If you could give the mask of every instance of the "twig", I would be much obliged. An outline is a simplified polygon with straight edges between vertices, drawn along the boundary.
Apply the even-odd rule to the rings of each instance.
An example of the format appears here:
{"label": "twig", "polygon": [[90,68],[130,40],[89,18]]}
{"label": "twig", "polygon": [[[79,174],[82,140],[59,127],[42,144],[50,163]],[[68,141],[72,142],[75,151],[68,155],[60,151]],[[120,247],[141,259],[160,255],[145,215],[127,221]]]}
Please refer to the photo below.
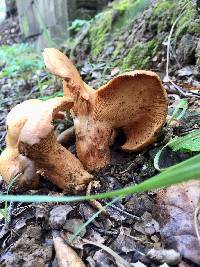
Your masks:
{"label": "twig", "polygon": [[131,164],[130,162],[130,165],[124,170],[119,173],[119,174],[123,174],[130,170],[132,166],[136,165],[135,164],[134,160]]}
{"label": "twig", "polygon": [[[120,212],[134,220],[140,221],[140,218],[137,216],[131,214],[125,211],[118,207],[113,204],[109,206],[114,209],[115,209]],[[108,202],[104,202],[107,204],[108,204]]]}
{"label": "twig", "polygon": [[[103,214],[107,214],[107,213],[106,209],[102,206],[100,202],[96,200],[91,200],[87,201],[89,202],[91,206],[100,211],[100,209]],[[91,181],[88,186],[86,191],[86,195],[90,195],[91,189],[93,184]]]}

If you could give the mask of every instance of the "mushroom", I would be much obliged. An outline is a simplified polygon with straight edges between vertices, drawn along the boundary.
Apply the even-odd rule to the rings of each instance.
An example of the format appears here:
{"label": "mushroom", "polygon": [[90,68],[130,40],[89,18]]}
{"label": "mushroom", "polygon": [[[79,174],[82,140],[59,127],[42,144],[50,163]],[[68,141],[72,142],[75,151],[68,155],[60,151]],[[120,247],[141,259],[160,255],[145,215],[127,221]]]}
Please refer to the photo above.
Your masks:
{"label": "mushroom", "polygon": [[150,71],[138,70],[125,73],[114,78],[96,91],[84,83],[75,67],[72,63],[65,55],[55,48],[48,48],[44,50],[44,60],[49,71],[63,79],[64,95],[72,97],[74,101],[72,109],[72,114],[74,117],[74,122],[76,138],[77,155],[85,167],[90,170],[98,170],[110,162],[110,154],[109,147],[112,143],[114,132],[118,129],[122,129],[127,139],[121,148],[127,151],[137,151],[142,149],[154,142],[161,128],[166,121],[168,101],[166,92],[163,87],[160,79],[156,73]]}
{"label": "mushroom", "polygon": [[20,127],[17,133],[18,135],[13,134],[11,142],[15,139],[15,143],[17,143],[16,149],[18,149],[18,155],[27,158],[34,163],[36,170],[42,175],[48,178],[50,181],[66,191],[72,191],[76,192],[82,189],[86,183],[90,181],[92,177],[87,171],[85,171],[80,161],[65,148],[57,142],[54,132],[54,128],[51,121],[58,116],[60,111],[62,111],[71,108],[73,104],[72,98],[62,97],[58,97],[47,101],[33,100],[28,100],[18,105],[11,111],[13,115],[17,117]]}
{"label": "mushroom", "polygon": [[36,172],[35,164],[28,158],[20,154],[18,148],[18,143],[20,132],[25,123],[27,119],[33,111],[36,106],[40,103],[40,100],[33,99],[26,101],[22,104],[16,106],[11,110],[7,116],[6,123],[7,132],[6,139],[6,149],[1,153],[0,158],[0,173],[7,184],[9,184],[11,180],[19,174],[19,179],[16,183],[18,188],[16,190],[22,189],[26,189],[30,188],[33,189],[37,187],[38,183],[38,175]]}

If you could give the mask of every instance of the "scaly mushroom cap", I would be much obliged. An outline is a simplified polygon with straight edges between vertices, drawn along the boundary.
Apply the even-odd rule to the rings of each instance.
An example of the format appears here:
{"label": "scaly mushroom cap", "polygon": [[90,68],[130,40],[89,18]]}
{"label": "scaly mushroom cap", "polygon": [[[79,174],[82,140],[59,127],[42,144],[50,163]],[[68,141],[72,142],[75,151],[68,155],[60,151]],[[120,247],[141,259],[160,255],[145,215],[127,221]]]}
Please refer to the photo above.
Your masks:
{"label": "scaly mushroom cap", "polygon": [[[167,95],[157,74],[151,71],[139,70],[125,73],[116,77],[96,91],[84,84],[80,77],[77,80],[77,69],[76,72],[76,79],[73,78],[74,66],[72,67],[68,58],[58,50],[53,48],[45,49],[44,53],[45,63],[49,70],[60,77],[64,80],[64,94],[72,96],[74,100],[73,113],[75,118],[74,121],[76,136],[76,144],[78,157],[86,168],[90,170],[96,170],[104,166],[110,162],[110,158],[109,149],[114,131],[119,128],[123,130],[127,139],[121,149],[129,151],[135,151],[143,149],[155,140],[160,129],[165,122],[167,114]],[[74,88],[71,84],[76,85]],[[86,93],[88,97],[84,97]]]}
{"label": "scaly mushroom cap", "polygon": [[71,108],[73,104],[72,100],[66,97],[59,98],[55,98],[41,103],[41,104],[29,118],[24,125],[20,133],[18,146],[20,153],[29,158],[34,162],[37,170],[43,175],[47,177],[50,181],[66,191],[72,191],[76,192],[82,189],[92,177],[90,174],[85,171],[80,161],[66,149],[57,142],[52,123],[53,118],[61,111]]}

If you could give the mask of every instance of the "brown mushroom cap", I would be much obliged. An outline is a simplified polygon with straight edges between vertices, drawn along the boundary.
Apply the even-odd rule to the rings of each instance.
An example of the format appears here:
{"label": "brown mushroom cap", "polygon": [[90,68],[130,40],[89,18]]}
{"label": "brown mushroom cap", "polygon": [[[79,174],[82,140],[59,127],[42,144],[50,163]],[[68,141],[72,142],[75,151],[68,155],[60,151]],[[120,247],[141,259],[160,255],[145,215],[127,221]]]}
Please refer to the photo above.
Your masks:
{"label": "brown mushroom cap", "polygon": [[73,104],[72,100],[66,97],[57,98],[51,99],[42,103],[29,118],[24,125],[20,133],[18,146],[20,153],[31,159],[35,164],[38,171],[59,187],[67,191],[80,191],[92,177],[90,174],[85,171],[79,160],[66,149],[57,142],[52,123],[53,118],[61,111],[71,108]]}
{"label": "brown mushroom cap", "polygon": [[154,141],[160,129],[166,121],[168,100],[166,92],[163,87],[160,79],[156,73],[150,71],[140,70],[138,71],[128,72],[118,76],[97,90],[95,94],[95,102],[92,117],[96,120],[103,121],[110,125],[113,128],[121,128],[124,132],[127,139],[122,148],[129,151],[136,151],[142,149]]}
{"label": "brown mushroom cap", "polygon": [[[90,170],[98,169],[108,164],[110,160],[109,147],[112,142],[113,131],[119,128],[123,130],[127,139],[122,149],[129,151],[135,151],[140,150],[150,144],[155,140],[160,129],[165,122],[167,114],[167,95],[157,74],[150,71],[139,70],[122,74],[118,76],[97,90],[94,90],[81,82],[81,86],[75,89],[70,85],[69,80],[73,83],[73,75],[69,75],[70,72],[74,72],[74,67],[66,63],[70,60],[64,54],[60,55],[57,50],[52,53],[52,49],[45,49],[44,56],[52,59],[50,61],[45,61],[47,68],[64,80],[64,92],[66,96],[74,96],[74,105],[72,109],[75,118],[74,121],[76,137],[77,155],[85,167]],[[62,63],[58,64],[53,64],[62,56]],[[87,92],[88,96],[84,98],[82,92]],[[80,83],[80,80],[75,79],[74,83]],[[52,71],[52,66],[58,69]]]}

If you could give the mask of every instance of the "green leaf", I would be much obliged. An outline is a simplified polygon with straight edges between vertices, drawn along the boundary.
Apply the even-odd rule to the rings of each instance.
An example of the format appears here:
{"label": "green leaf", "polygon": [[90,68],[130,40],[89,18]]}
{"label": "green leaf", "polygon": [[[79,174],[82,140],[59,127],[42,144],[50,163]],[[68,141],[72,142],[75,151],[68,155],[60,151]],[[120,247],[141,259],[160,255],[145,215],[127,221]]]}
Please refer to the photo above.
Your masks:
{"label": "green leaf", "polygon": [[166,187],[175,184],[193,179],[200,179],[200,154],[195,156],[174,166],[170,167],[161,173],[137,185],[130,186],[117,190],[109,192],[94,195],[86,196],[55,196],[33,195],[0,195],[0,201],[26,202],[65,202],[82,201],[94,199],[98,199],[118,197],[122,197],[136,193],[138,193],[150,190],[155,189]]}
{"label": "green leaf", "polygon": [[168,144],[168,145],[173,151],[177,151],[198,152],[200,151],[200,130],[195,130],[191,132],[191,133],[181,137],[176,137],[171,140]]}
{"label": "green leaf", "polygon": [[191,132],[191,133],[184,136],[180,137],[177,136],[169,141],[163,148],[158,151],[154,159],[154,166],[158,171],[162,171],[165,170],[159,167],[159,163],[160,157],[164,149],[168,146],[174,151],[193,152],[199,152],[200,150],[200,131],[199,129]]}
{"label": "green leaf", "polygon": [[79,31],[79,29],[89,23],[89,21],[85,20],[77,19],[73,21],[71,27],[70,25],[69,30]]}
{"label": "green leaf", "polygon": [[168,123],[168,127],[170,125],[173,120],[180,120],[184,115],[188,107],[188,103],[186,99],[181,99],[175,108],[173,113]]}

